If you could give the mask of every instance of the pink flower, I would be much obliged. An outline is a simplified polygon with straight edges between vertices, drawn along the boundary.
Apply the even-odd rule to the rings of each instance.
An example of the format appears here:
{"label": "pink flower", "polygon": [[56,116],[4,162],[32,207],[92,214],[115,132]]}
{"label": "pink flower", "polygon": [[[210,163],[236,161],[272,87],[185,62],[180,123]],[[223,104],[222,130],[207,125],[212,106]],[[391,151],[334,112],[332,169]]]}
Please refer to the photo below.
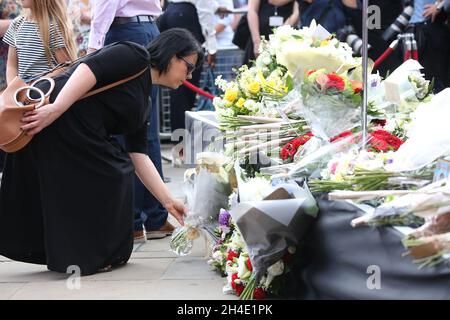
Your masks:
{"label": "pink flower", "polygon": [[316,82],[320,85],[321,89],[325,89],[328,81],[328,76],[326,75],[327,74],[319,73],[316,78]]}

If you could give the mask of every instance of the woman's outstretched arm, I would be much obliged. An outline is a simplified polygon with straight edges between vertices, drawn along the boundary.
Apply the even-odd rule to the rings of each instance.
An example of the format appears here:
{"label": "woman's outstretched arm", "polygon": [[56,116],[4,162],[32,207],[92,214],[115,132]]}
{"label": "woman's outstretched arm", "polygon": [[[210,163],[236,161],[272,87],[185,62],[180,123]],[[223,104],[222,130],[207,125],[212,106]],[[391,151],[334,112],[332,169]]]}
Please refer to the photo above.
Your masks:
{"label": "woman's outstretched arm", "polygon": [[150,159],[147,155],[140,153],[129,153],[134,165],[137,175],[145,186],[161,203],[183,226],[184,222],[184,216],[186,213],[186,209],[182,202],[174,199],[169,190],[164,183],[155,167]]}
{"label": "woman's outstretched arm", "polygon": [[66,111],[70,108],[69,107],[85,94],[92,88],[94,87],[97,81],[95,75],[85,63],[79,65],[75,71],[70,77],[58,95],[55,101],[51,104],[46,105],[38,109],[31,111],[25,113],[22,121],[27,124],[22,125],[22,130],[26,131],[28,135],[34,135],[38,133],[54,121]]}

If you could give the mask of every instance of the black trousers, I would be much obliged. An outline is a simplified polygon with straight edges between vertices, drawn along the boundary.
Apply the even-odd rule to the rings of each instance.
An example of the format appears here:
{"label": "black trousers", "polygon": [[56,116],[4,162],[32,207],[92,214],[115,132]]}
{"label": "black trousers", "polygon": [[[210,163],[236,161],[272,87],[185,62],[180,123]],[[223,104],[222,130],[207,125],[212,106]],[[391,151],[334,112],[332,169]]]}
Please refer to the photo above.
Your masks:
{"label": "black trousers", "polygon": [[[197,11],[194,5],[185,2],[183,3],[170,3],[164,13],[158,20],[158,26],[161,32],[168,29],[175,28],[183,28],[190,31],[200,44],[204,43],[205,39],[202,32],[198,17]],[[178,129],[185,129],[185,111],[190,111],[195,107],[196,93],[182,85],[179,89],[170,91],[170,103],[171,107],[170,111],[171,115],[171,126],[172,132]],[[199,86],[200,80],[201,70],[195,70],[192,75],[192,79],[188,80],[195,86]]]}
{"label": "black trousers", "polygon": [[407,31],[414,33],[418,45],[419,61],[424,68],[425,79],[430,80],[434,79],[435,83],[435,91],[438,92],[449,86],[448,72],[450,63],[450,29],[441,23],[431,23],[427,22],[425,23],[415,24],[408,27]]}

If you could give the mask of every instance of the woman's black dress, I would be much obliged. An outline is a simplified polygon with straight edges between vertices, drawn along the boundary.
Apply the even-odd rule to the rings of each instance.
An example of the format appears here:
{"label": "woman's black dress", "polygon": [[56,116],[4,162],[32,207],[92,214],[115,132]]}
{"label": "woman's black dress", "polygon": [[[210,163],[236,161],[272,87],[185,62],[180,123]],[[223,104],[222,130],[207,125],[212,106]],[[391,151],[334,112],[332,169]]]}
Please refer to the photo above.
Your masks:
{"label": "woman's black dress", "polygon": [[[131,81],[94,96],[78,101],[53,123],[33,138],[25,148],[13,154],[8,154],[0,190],[0,255],[19,261],[47,265],[49,270],[67,272],[68,266],[78,266],[83,275],[94,273],[100,268],[125,262],[129,259],[133,245],[133,184],[134,168],[128,153],[133,152],[144,153],[147,149],[146,142],[151,84],[151,76],[149,70]],[[104,48],[81,61],[91,69],[97,80],[96,88],[109,84],[136,74],[149,65],[149,56],[145,47],[129,42],[122,42]],[[56,86],[50,100],[54,100],[77,66],[73,66],[69,71],[55,79]],[[121,147],[111,135],[125,135],[125,148]]]}

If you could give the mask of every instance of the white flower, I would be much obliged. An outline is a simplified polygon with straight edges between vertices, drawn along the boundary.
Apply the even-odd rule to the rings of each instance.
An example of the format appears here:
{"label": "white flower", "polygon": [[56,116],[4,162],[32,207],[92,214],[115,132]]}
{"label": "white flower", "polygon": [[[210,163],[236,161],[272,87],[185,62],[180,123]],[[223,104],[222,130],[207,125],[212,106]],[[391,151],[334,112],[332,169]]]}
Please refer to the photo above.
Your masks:
{"label": "white flower", "polygon": [[226,106],[226,101],[219,97],[215,97],[213,100],[213,105],[217,108],[225,108]]}
{"label": "white flower", "polygon": [[236,229],[231,238],[231,241],[228,245],[229,248],[234,251],[237,252],[240,250],[242,250],[246,247],[245,243],[242,239],[241,235],[240,234]]}
{"label": "white flower", "polygon": [[273,189],[269,180],[259,177],[255,177],[246,182],[242,185],[239,186],[239,190],[240,198],[241,202],[252,201],[259,201],[263,199],[271,193]]}
{"label": "white flower", "polygon": [[261,104],[261,103],[255,101],[251,99],[249,99],[244,103],[244,107],[253,113],[255,113],[259,112]]}
{"label": "white flower", "polygon": [[238,278],[244,280],[249,279],[252,273],[247,267],[247,260],[249,259],[247,254],[242,253],[239,258],[238,261]]}
{"label": "white flower", "polygon": [[271,57],[269,56],[265,56],[262,61],[264,61],[262,62],[266,65],[270,65],[272,61]]}
{"label": "white flower", "polygon": [[220,250],[215,252],[212,255],[212,259],[216,261],[220,262],[222,261],[224,257],[222,252]]}
{"label": "white flower", "polygon": [[280,260],[274,264],[267,269],[267,277],[265,282],[263,286],[264,288],[268,288],[272,282],[274,278],[283,274],[284,270],[284,264],[282,260]]}

